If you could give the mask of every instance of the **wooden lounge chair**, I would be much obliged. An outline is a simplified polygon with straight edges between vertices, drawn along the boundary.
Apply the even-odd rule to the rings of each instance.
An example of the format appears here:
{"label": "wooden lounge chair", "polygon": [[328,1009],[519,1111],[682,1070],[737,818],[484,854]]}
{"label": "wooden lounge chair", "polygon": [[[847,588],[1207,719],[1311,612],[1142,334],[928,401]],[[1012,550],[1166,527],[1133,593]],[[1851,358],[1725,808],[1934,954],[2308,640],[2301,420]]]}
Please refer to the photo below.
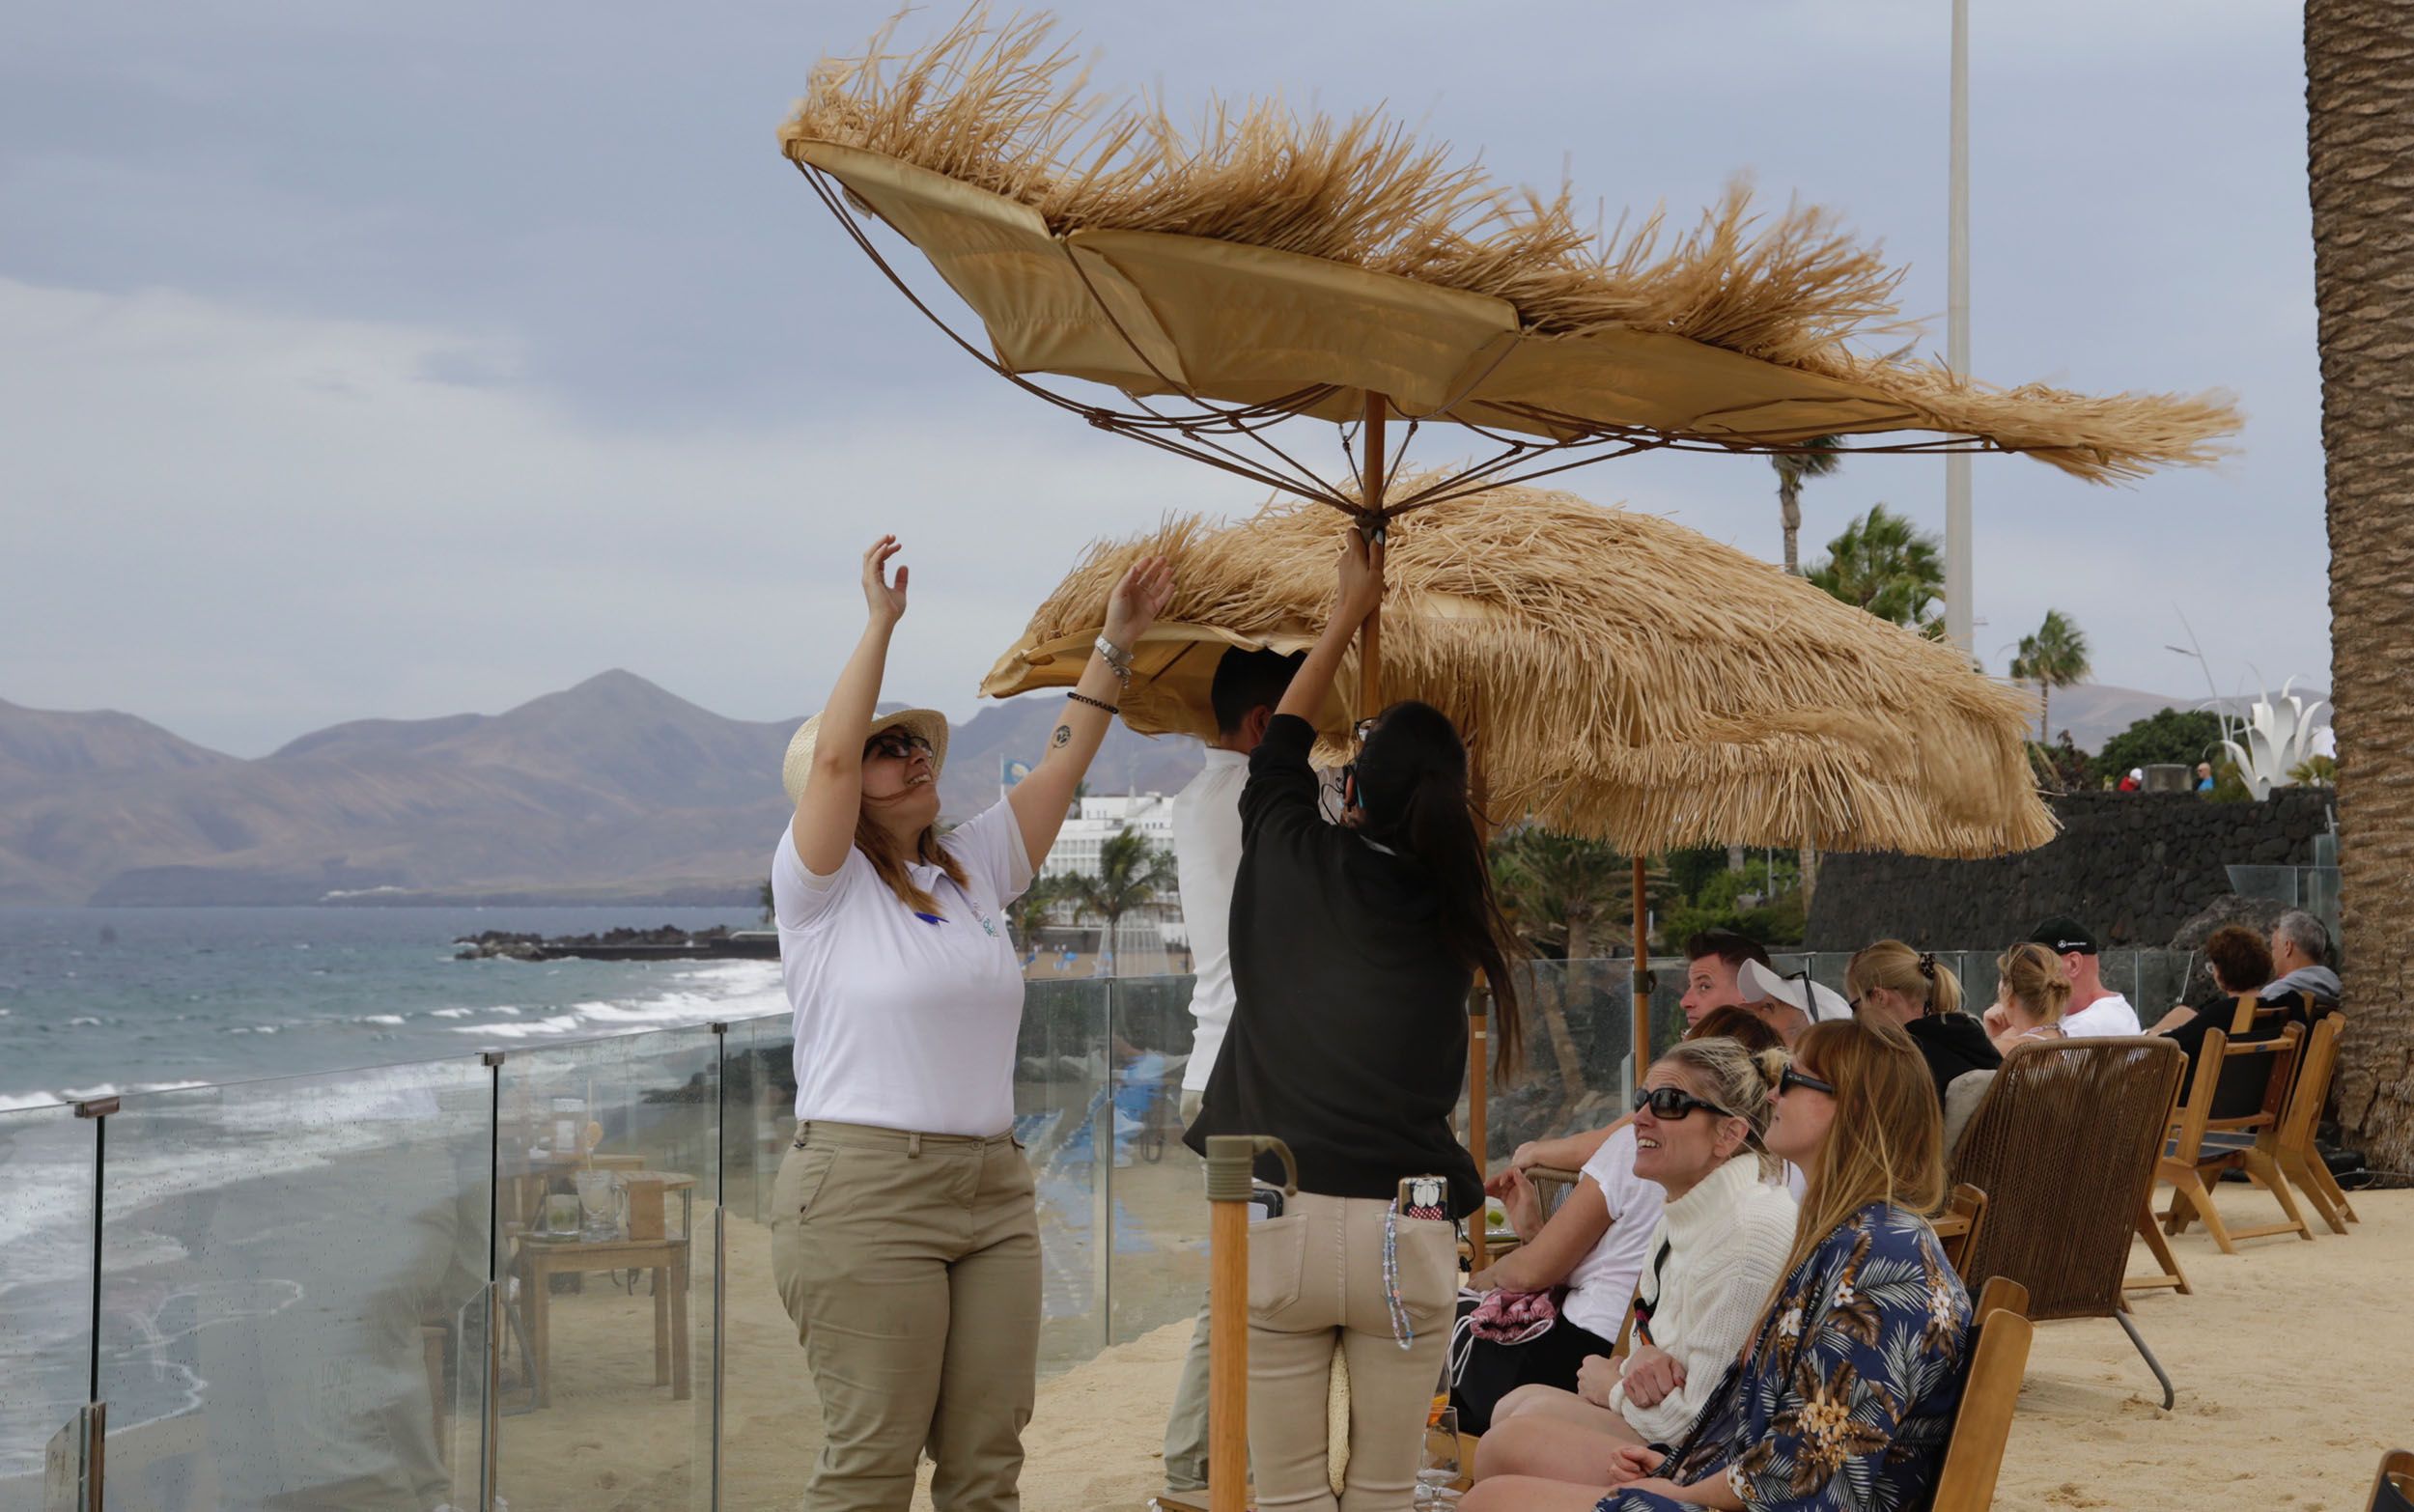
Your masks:
{"label": "wooden lounge chair", "polygon": [[1986,1512],[1990,1509],[2032,1343],[2034,1325],[2020,1310],[2005,1307],[1987,1308],[1988,1300],[1996,1295],[1992,1282],[1980,1300],[1971,1365],[1930,1506],[1931,1512]]}
{"label": "wooden lounge chair", "polygon": [[2336,1234],[2347,1234],[2346,1223],[2361,1221],[2314,1141],[2331,1089],[2344,1020],[2337,1014],[2323,1016],[2308,1037],[2287,1109],[2269,1146],[2279,1167]]}
{"label": "wooden lounge chair", "polygon": [[1997,1275],[2016,1280],[2031,1294],[2029,1316],[2036,1320],[2108,1316],[2121,1325],[2160,1383],[2167,1410],[2176,1398],[2172,1383],[2123,1306],[2121,1290],[2133,1235],[2148,1199],[2184,1055],[2168,1038],[2143,1036],[2034,1041],[2015,1047],[1995,1078],[1954,1153],[1950,1179],[1974,1185],[1987,1194],[1985,1222],[1965,1246],[1960,1268],[1967,1283],[1980,1290]]}
{"label": "wooden lounge chair", "polygon": [[1963,1259],[1981,1227],[1987,1204],[1986,1192],[1976,1187],[1964,1182],[1953,1188],[1945,1213],[1936,1225],[1945,1253],[1957,1272],[1963,1272]]}
{"label": "wooden lounge chair", "polygon": [[1528,1168],[1527,1177],[1534,1187],[1543,1218],[1547,1221],[1573,1191],[1581,1179],[1581,1171],[1563,1168],[1538,1165]]}
{"label": "wooden lounge chair", "polygon": [[[2192,1218],[2202,1218],[2224,1254],[2236,1254],[2235,1240],[2293,1232],[2310,1243],[2315,1237],[2295,1203],[2267,1140],[2276,1133],[2288,1099],[2304,1033],[2300,1025],[2288,1023],[2277,1038],[2234,1046],[2219,1028],[2205,1033],[2186,1100],[2173,1123],[2156,1176],[2175,1188],[2163,1226],[2170,1236],[2182,1233]],[[2207,1180],[2235,1168],[2273,1194],[2287,1218],[2287,1222],[2232,1230],[2225,1223],[2211,1198]]]}
{"label": "wooden lounge chair", "polygon": [[2400,1449],[2385,1453],[2376,1473],[2369,1507],[2371,1512],[2414,1512],[2414,1451]]}

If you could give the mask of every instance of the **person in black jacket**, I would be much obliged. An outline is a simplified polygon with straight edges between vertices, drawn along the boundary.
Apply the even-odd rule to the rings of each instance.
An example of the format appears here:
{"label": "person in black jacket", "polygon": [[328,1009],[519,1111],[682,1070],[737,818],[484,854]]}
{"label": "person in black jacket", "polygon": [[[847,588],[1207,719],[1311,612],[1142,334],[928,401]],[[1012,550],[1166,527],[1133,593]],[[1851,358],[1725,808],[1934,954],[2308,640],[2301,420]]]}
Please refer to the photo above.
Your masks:
{"label": "person in black jacket", "polygon": [[1961,1011],[1962,991],[1956,975],[1931,953],[1919,952],[1898,939],[1883,939],[1857,953],[1846,966],[1845,990],[1858,1017],[1896,1025],[1908,1034],[1926,1061],[1936,1088],[1941,1109],[1949,1083],[1966,1072],[2000,1068],[2002,1058],[1979,1021]]}
{"label": "person in black jacket", "polygon": [[[1277,1135],[1296,1156],[1301,1190],[1282,1215],[1250,1225],[1249,1442],[1259,1508],[1330,1508],[1326,1402],[1336,1338],[1345,1356],[1351,1383],[1350,1458],[1342,1509],[1406,1507],[1415,1485],[1426,1411],[1443,1367],[1458,1288],[1454,1220],[1481,1207],[1480,1173],[1449,1125],[1468,1070],[1468,997],[1477,969],[1490,980],[1502,1062],[1512,1065],[1523,1050],[1508,928],[1499,910],[1470,799],[1468,752],[1447,716],[1421,702],[1396,703],[1361,729],[1362,745],[1346,777],[1344,826],[1324,823],[1310,756],[1314,727],[1343,653],[1381,594],[1362,536],[1353,530],[1340,562],[1335,608],[1250,758],[1229,936],[1235,1000],[1227,1036],[1186,1142],[1202,1153],[1208,1134]],[[1394,1210],[1403,1179],[1441,1177],[1430,1216]],[[1279,1181],[1279,1163],[1267,1159],[1259,1175]]]}

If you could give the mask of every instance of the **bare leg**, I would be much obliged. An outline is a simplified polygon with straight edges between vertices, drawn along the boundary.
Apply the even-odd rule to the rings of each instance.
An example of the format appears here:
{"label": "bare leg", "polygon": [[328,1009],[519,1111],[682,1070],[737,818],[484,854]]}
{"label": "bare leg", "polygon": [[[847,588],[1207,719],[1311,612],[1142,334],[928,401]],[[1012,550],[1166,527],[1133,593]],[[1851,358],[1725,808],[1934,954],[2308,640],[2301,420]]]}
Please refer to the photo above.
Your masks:
{"label": "bare leg", "polygon": [[1474,1474],[1478,1481],[1535,1477],[1594,1486],[1608,1486],[1617,1470],[1617,1449],[1637,1441],[1630,1435],[1622,1439],[1562,1419],[1530,1414],[1501,1423],[1479,1441]]}
{"label": "bare leg", "polygon": [[1460,1500],[1460,1512],[1592,1512],[1610,1488],[1574,1484],[1528,1476],[1509,1476],[1477,1484]]}
{"label": "bare leg", "polygon": [[1594,1404],[1572,1392],[1547,1386],[1528,1385],[1513,1389],[1494,1408],[1493,1420],[1495,1430],[1507,1421],[1518,1418],[1546,1419],[1568,1423],[1610,1437],[1621,1443],[1638,1444],[1643,1442],[1622,1415],[1614,1411]]}

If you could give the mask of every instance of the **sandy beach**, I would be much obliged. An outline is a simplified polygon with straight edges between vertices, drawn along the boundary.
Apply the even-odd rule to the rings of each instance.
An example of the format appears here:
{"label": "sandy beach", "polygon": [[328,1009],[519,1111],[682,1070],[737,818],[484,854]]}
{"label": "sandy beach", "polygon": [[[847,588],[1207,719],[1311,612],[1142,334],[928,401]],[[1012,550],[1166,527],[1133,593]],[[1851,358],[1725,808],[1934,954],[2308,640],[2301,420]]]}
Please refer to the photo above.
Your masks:
{"label": "sandy beach", "polygon": [[[2342,1512],[2361,1505],[2380,1450],[2414,1439],[2414,1415],[2389,1382],[2414,1350],[2414,1308],[2405,1305],[2404,1270],[2414,1251],[2414,1191],[2356,1194],[2365,1221],[2344,1238],[2250,1240],[2226,1258],[2197,1230],[2176,1245],[2196,1294],[2147,1293],[2137,1303],[2138,1323],[2177,1383],[2178,1405],[2165,1414],[2150,1374],[2115,1323],[2084,1319],[2040,1325],[1995,1505],[2004,1509],[2286,1506],[2293,1512]],[[503,1488],[515,1508],[640,1509],[691,1504],[705,1476],[709,1407],[703,1396],[679,1404],[650,1383],[651,1303],[593,1276],[580,1296],[555,1299],[556,1405],[504,1420]],[[1132,1512],[1159,1488],[1162,1433],[1190,1323],[1170,1320],[1042,1381],[1023,1495],[1032,1512]],[[733,1219],[727,1294],[730,1330],[722,1505],[733,1508],[794,1509],[818,1439],[815,1406],[795,1337],[771,1292],[767,1230]],[[1177,1222],[1190,1173],[1167,1162],[1163,1180],[1117,1187]],[[1198,1255],[1170,1245],[1152,1304],[1178,1312],[1178,1289],[1196,1285]],[[2271,1204],[2260,1192],[2232,1185],[2220,1190],[2224,1210],[2254,1216]],[[1055,1334],[1048,1346],[1058,1360],[1086,1351],[1086,1341]],[[1118,1285],[1137,1293],[1140,1278],[1117,1270]]]}

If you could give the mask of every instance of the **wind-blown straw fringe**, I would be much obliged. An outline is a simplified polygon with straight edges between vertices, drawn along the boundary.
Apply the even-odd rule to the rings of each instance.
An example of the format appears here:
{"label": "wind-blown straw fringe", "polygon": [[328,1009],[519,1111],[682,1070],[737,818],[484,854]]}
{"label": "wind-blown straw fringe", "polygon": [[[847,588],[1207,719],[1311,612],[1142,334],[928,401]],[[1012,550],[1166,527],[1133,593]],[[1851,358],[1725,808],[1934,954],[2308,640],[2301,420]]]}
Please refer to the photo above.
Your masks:
{"label": "wind-blown straw fringe", "polygon": [[[1735,550],[1656,517],[1601,509],[1565,492],[1504,488],[1394,521],[1387,553],[1383,697],[1434,701],[1474,735],[1498,818],[1526,815],[1638,850],[1741,840],[1974,857],[2034,847],[2055,832],[2025,757],[2026,694],[1973,672],[1957,652],[1869,616]],[[1343,520],[1327,509],[1275,504],[1245,524],[1221,529],[1182,518],[1140,539],[1099,544],[1034,613],[1025,639],[1034,645],[1097,625],[1111,586],[1135,556],[1160,550],[1174,558],[1177,589],[1165,618],[1258,637],[1310,631],[1324,619]]]}
{"label": "wind-blown straw fringe", "polygon": [[1902,272],[1842,230],[1831,210],[1794,204],[1773,217],[1758,215],[1741,180],[1688,233],[1671,234],[1663,209],[1601,235],[1581,225],[1569,188],[1548,198],[1497,185],[1476,162],[1453,162],[1448,144],[1423,144],[1374,110],[1339,122],[1321,114],[1298,115],[1277,100],[1210,103],[1195,130],[1180,128],[1160,103],[1109,104],[1043,14],[992,26],[985,7],[975,7],[920,49],[891,53],[894,20],[858,58],[824,60],[780,134],[785,152],[818,140],[884,154],[1031,206],[1056,235],[1086,229],[1163,232],[1233,241],[1333,261],[1507,301],[1531,335],[1577,335],[1609,326],[1670,333],[1750,356],[1858,381],[1914,407],[1938,432],[1987,435],[2093,482],[2132,477],[2157,465],[2205,462],[2238,419],[2226,397],[2126,394],[2102,400],[2035,384],[2002,390],[1955,380],[1936,367],[1853,350],[1855,339],[1903,349],[1912,331],[1895,305]]}

